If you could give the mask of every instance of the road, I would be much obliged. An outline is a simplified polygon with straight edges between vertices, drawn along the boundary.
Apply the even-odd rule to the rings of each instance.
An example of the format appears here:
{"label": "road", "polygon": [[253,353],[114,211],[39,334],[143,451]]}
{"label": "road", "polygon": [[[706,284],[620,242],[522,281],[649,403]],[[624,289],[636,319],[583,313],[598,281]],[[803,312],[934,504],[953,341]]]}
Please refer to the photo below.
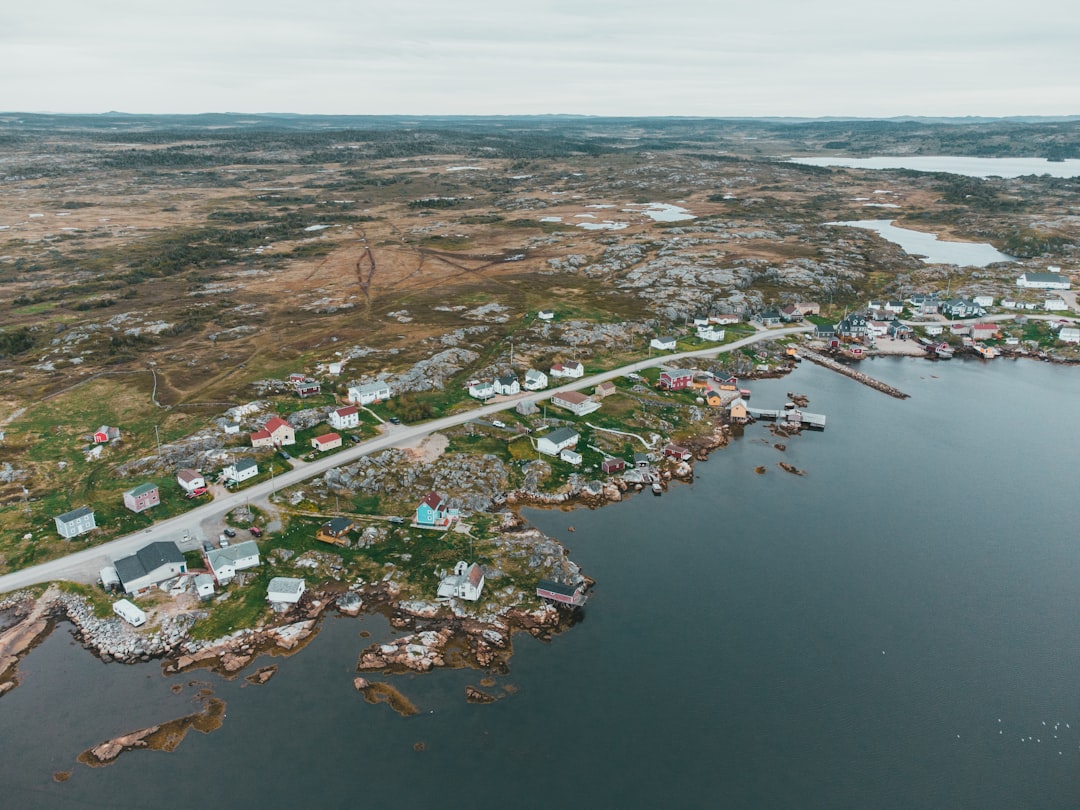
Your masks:
{"label": "road", "polygon": [[515,407],[520,400],[540,397],[547,398],[556,393],[578,390],[634,372],[661,365],[672,365],[686,359],[715,356],[764,340],[778,338],[811,330],[810,324],[760,332],[723,346],[653,357],[539,392],[526,392],[501,402],[479,406],[468,411],[414,425],[384,425],[384,434],[332,455],[303,464],[286,473],[226,495],[175,517],[157,523],[149,529],[75,552],[60,558],[0,577],[0,594],[43,582],[61,579],[87,583],[95,582],[101,569],[115,559],[132,554],[150,542],[172,540],[184,551],[198,548],[203,538],[203,526],[221,521],[226,513],[239,506],[268,497],[279,489],[287,488],[373,453],[415,441],[427,435],[479,418],[486,418]]}

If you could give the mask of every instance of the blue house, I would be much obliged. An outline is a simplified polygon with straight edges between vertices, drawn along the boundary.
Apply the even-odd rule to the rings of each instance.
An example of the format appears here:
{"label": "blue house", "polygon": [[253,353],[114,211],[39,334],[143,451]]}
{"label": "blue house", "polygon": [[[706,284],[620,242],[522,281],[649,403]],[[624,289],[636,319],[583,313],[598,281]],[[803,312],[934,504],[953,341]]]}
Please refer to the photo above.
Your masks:
{"label": "blue house", "polygon": [[449,524],[449,511],[445,499],[435,492],[429,492],[422,500],[417,508],[415,522],[417,526],[444,527]]}

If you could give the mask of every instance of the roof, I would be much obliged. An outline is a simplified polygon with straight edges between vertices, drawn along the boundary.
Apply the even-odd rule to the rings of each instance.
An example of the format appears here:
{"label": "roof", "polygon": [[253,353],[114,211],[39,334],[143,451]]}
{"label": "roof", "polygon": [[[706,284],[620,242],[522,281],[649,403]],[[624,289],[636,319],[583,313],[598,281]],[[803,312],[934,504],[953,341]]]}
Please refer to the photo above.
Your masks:
{"label": "roof", "polygon": [[675,377],[693,377],[694,372],[687,369],[674,368],[670,369],[665,369],[662,371],[662,375],[666,375],[670,378]]}
{"label": "roof", "polygon": [[479,587],[481,582],[484,578],[484,574],[480,565],[474,562],[470,567],[467,573],[467,580],[475,587]]}
{"label": "roof", "polygon": [[249,458],[245,458],[235,462],[231,466],[238,472],[257,466],[257,462],[253,459]]}
{"label": "roof", "polygon": [[269,581],[267,591],[268,595],[276,593],[290,595],[300,593],[303,588],[305,583],[303,579],[286,577],[274,577]]}
{"label": "roof", "polygon": [[677,339],[673,336],[663,336],[655,339],[662,343],[675,343]]}
{"label": "roof", "polygon": [[568,585],[549,580],[543,579],[537,583],[537,588],[560,594],[569,597],[574,595],[578,589],[574,586]]}
{"label": "roof", "polygon": [[1029,273],[1021,274],[1027,281],[1069,283],[1069,278],[1059,273]]}
{"label": "roof", "polygon": [[291,429],[291,426],[282,418],[276,416],[271,418],[266,423],[265,428],[270,434],[282,427]]}
{"label": "roof", "polygon": [[335,441],[341,441],[341,437],[337,432],[332,432],[317,437],[313,440],[320,443],[329,443]]}
{"label": "roof", "polygon": [[344,517],[335,517],[323,524],[321,530],[336,536],[341,534],[351,529],[355,524],[351,519]]}
{"label": "roof", "polygon": [[518,381],[515,375],[507,375],[496,378],[500,385],[509,386]]}
{"label": "roof", "polygon": [[212,586],[214,585],[214,580],[212,576],[208,574],[203,573],[194,575],[194,583],[197,588],[202,587],[208,584]]}
{"label": "roof", "polygon": [[431,491],[426,494],[421,501],[421,505],[425,505],[433,509],[437,509],[444,504],[444,500],[438,493]]}
{"label": "roof", "polygon": [[358,408],[354,405],[337,409],[333,412],[340,417],[352,415],[358,413]]}
{"label": "roof", "polygon": [[129,495],[136,497],[150,493],[158,489],[157,485],[152,483],[145,483],[125,492],[125,495]]}
{"label": "roof", "polygon": [[167,564],[183,564],[185,560],[184,556],[175,543],[170,541],[159,541],[149,544],[133,554],[114,561],[114,566],[119,577],[125,584],[148,574],[160,567]]}
{"label": "roof", "polygon": [[265,429],[261,429],[250,434],[251,441],[254,441],[271,438],[271,433]]}
{"label": "roof", "polygon": [[573,404],[579,404],[588,400],[589,398],[585,395],[575,391],[571,391],[553,395],[552,400],[558,399],[565,402]]}
{"label": "roof", "polygon": [[177,474],[178,481],[179,480],[190,483],[203,478],[202,474],[195,470],[191,469],[181,469]]}
{"label": "roof", "polygon": [[529,369],[524,375],[526,380],[533,379],[539,379],[546,376],[544,372],[534,369]]}
{"label": "roof", "polygon": [[389,385],[384,381],[375,381],[377,382],[368,383],[357,386],[357,390],[363,393],[373,393],[389,389]]}
{"label": "roof", "polygon": [[554,444],[560,444],[571,439],[575,439],[579,438],[579,434],[570,428],[566,427],[562,427],[540,438],[545,438]]}
{"label": "roof", "polygon": [[223,565],[234,564],[237,560],[247,557],[258,556],[259,552],[257,543],[251,539],[234,545],[230,545],[224,548],[215,549],[207,553],[207,559],[212,569],[217,569]]}
{"label": "roof", "polygon": [[64,522],[69,522],[93,514],[93,510],[88,506],[82,506],[59,516],[59,519]]}

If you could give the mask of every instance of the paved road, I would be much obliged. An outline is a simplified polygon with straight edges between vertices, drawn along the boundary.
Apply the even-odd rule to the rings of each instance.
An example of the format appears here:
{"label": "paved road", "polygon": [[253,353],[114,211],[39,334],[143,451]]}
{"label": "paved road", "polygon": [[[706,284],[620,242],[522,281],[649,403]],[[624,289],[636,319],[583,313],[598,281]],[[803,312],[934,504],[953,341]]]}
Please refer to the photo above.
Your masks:
{"label": "paved road", "polygon": [[9,592],[37,583],[60,579],[89,583],[96,581],[99,571],[113,560],[133,553],[152,541],[173,540],[185,551],[198,548],[205,535],[203,527],[219,526],[225,514],[238,506],[265,498],[274,492],[322,474],[331,468],[346,465],[368,454],[415,441],[429,434],[479,418],[486,418],[512,408],[522,399],[547,398],[555,393],[579,390],[612,379],[659,365],[673,365],[685,359],[714,356],[733,351],[763,340],[783,337],[813,329],[809,324],[795,327],[763,331],[723,346],[654,357],[539,392],[526,392],[501,402],[479,406],[468,411],[410,426],[384,425],[384,434],[324,458],[301,464],[289,472],[223,496],[178,516],[157,523],[149,529],[75,552],[64,557],[0,577],[0,593]]}

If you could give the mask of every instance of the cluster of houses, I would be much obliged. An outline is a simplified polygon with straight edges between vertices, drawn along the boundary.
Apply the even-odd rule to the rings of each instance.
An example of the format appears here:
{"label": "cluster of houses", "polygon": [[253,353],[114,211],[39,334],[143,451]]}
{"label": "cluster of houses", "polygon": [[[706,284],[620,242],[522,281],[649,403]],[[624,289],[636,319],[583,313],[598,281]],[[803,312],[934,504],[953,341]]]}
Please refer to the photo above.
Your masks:
{"label": "cluster of houses", "polygon": [[[529,369],[525,373],[523,382],[519,381],[516,375],[512,373],[496,377],[492,380],[471,380],[466,384],[469,395],[481,401],[487,400],[499,395],[504,396],[516,395],[522,391],[536,391],[545,389],[550,381],[548,375],[538,369]],[[583,377],[584,370],[580,363],[570,363],[565,365],[560,364],[552,367],[551,377]]]}

